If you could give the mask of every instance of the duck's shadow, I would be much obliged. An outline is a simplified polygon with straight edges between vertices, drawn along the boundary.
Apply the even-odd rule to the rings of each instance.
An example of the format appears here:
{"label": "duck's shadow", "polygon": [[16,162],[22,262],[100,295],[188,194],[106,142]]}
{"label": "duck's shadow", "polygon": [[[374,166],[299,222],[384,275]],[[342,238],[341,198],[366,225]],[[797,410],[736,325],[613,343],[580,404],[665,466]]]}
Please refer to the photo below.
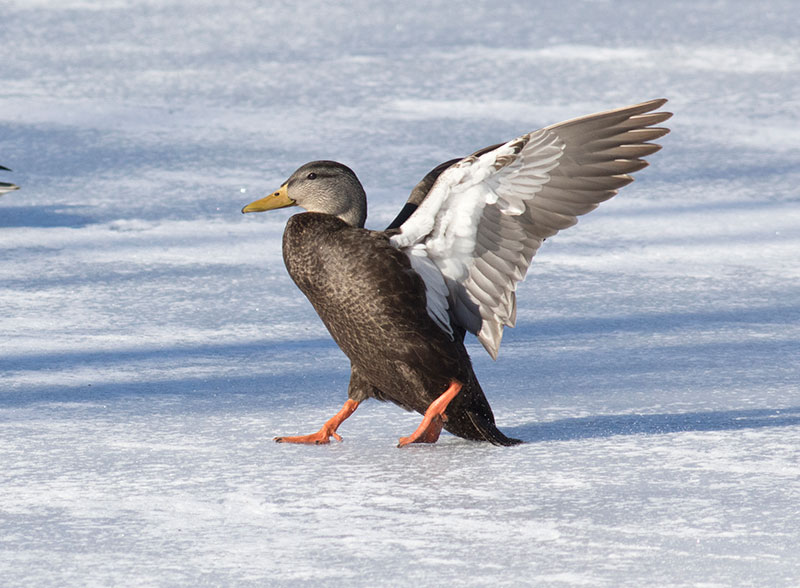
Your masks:
{"label": "duck's shadow", "polygon": [[757,409],[666,414],[631,414],[596,416],[564,419],[548,422],[538,422],[515,426],[500,428],[504,433],[528,442],[561,441],[608,437],[619,435],[655,435],[681,432],[756,429],[768,427],[800,426],[800,407],[789,407],[778,409]]}

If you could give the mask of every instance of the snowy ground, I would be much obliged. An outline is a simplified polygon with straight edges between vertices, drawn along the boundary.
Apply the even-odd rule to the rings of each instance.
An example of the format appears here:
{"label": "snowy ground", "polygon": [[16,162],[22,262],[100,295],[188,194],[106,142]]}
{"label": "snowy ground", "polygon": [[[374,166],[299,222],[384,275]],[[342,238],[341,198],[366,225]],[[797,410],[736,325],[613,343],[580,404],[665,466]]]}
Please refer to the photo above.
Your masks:
{"label": "snowy ground", "polygon": [[[23,188],[0,198],[0,572],[3,586],[393,585],[604,586],[799,586],[800,580],[800,201],[800,43],[795,2],[471,2],[373,2],[5,1],[0,29],[0,163],[15,170],[0,177]],[[414,182],[440,161],[566,118],[661,96],[670,98],[672,134],[630,188],[543,247],[519,293],[519,327],[507,331],[497,363],[472,344],[477,371],[504,431],[529,442],[515,449],[490,447],[444,435],[437,445],[395,449],[396,439],[414,429],[419,419],[390,405],[366,403],[341,429],[346,441],[325,448],[274,445],[273,435],[314,431],[346,399],[347,362],[284,271],[279,239],[288,211],[243,217],[240,207],[275,187],[299,164],[318,158],[335,158],[355,168],[371,196],[370,227],[380,228],[394,216]]]}

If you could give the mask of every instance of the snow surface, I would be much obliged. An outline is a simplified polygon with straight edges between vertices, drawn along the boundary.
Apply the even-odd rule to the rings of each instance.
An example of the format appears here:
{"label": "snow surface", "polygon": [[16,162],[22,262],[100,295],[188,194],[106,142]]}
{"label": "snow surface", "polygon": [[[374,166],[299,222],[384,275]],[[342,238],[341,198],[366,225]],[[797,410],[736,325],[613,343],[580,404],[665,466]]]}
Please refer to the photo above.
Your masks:
{"label": "snow surface", "polygon": [[[439,2],[250,2],[12,0],[3,3],[0,31],[0,163],[15,170],[2,176],[23,189],[0,198],[0,577],[4,586],[343,586],[408,585],[520,586],[800,586],[800,190],[800,53],[796,2]],[[243,216],[240,207],[272,189],[306,160],[332,157],[355,168],[372,199],[368,226],[380,228],[395,215],[415,181],[438,162],[567,118],[662,96],[670,98],[672,132],[631,187],[543,247],[519,294],[518,328],[507,331],[496,364],[471,340],[476,369],[504,431],[528,442],[516,448],[496,448],[444,435],[436,446],[394,447],[420,417],[370,401],[340,428],[345,441],[321,448],[276,445],[273,435],[313,432],[345,401],[348,363],[283,269],[279,239],[289,211]]]}

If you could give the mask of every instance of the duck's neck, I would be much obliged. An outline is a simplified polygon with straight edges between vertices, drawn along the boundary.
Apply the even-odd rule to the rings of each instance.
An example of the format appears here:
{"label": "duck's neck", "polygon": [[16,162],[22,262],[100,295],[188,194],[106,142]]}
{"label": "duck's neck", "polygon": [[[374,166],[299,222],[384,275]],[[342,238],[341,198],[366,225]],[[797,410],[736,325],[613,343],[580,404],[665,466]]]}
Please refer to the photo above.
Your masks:
{"label": "duck's neck", "polygon": [[348,202],[350,206],[346,209],[334,215],[353,227],[360,228],[364,227],[367,215],[367,206],[366,195],[362,187],[359,182],[356,188],[353,189],[354,195]]}

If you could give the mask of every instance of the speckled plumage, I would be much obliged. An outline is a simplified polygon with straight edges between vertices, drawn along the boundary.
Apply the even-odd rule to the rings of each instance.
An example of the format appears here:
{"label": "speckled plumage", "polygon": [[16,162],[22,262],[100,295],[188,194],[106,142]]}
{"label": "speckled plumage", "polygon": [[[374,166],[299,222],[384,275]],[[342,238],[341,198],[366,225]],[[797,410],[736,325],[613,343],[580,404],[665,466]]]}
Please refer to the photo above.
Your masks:
{"label": "speckled plumage", "polygon": [[446,412],[445,430],[461,437],[506,445],[517,443],[501,433],[495,425],[493,413],[479,385],[463,342],[463,334],[452,339],[436,325],[426,311],[425,284],[413,270],[406,255],[390,245],[388,233],[353,227],[333,216],[319,213],[302,213],[289,218],[283,237],[283,255],[289,274],[314,307],[336,342],[351,361],[351,378],[348,397],[361,403],[368,398],[391,401],[407,409],[423,413],[454,379],[464,384],[460,394],[451,402]]}

